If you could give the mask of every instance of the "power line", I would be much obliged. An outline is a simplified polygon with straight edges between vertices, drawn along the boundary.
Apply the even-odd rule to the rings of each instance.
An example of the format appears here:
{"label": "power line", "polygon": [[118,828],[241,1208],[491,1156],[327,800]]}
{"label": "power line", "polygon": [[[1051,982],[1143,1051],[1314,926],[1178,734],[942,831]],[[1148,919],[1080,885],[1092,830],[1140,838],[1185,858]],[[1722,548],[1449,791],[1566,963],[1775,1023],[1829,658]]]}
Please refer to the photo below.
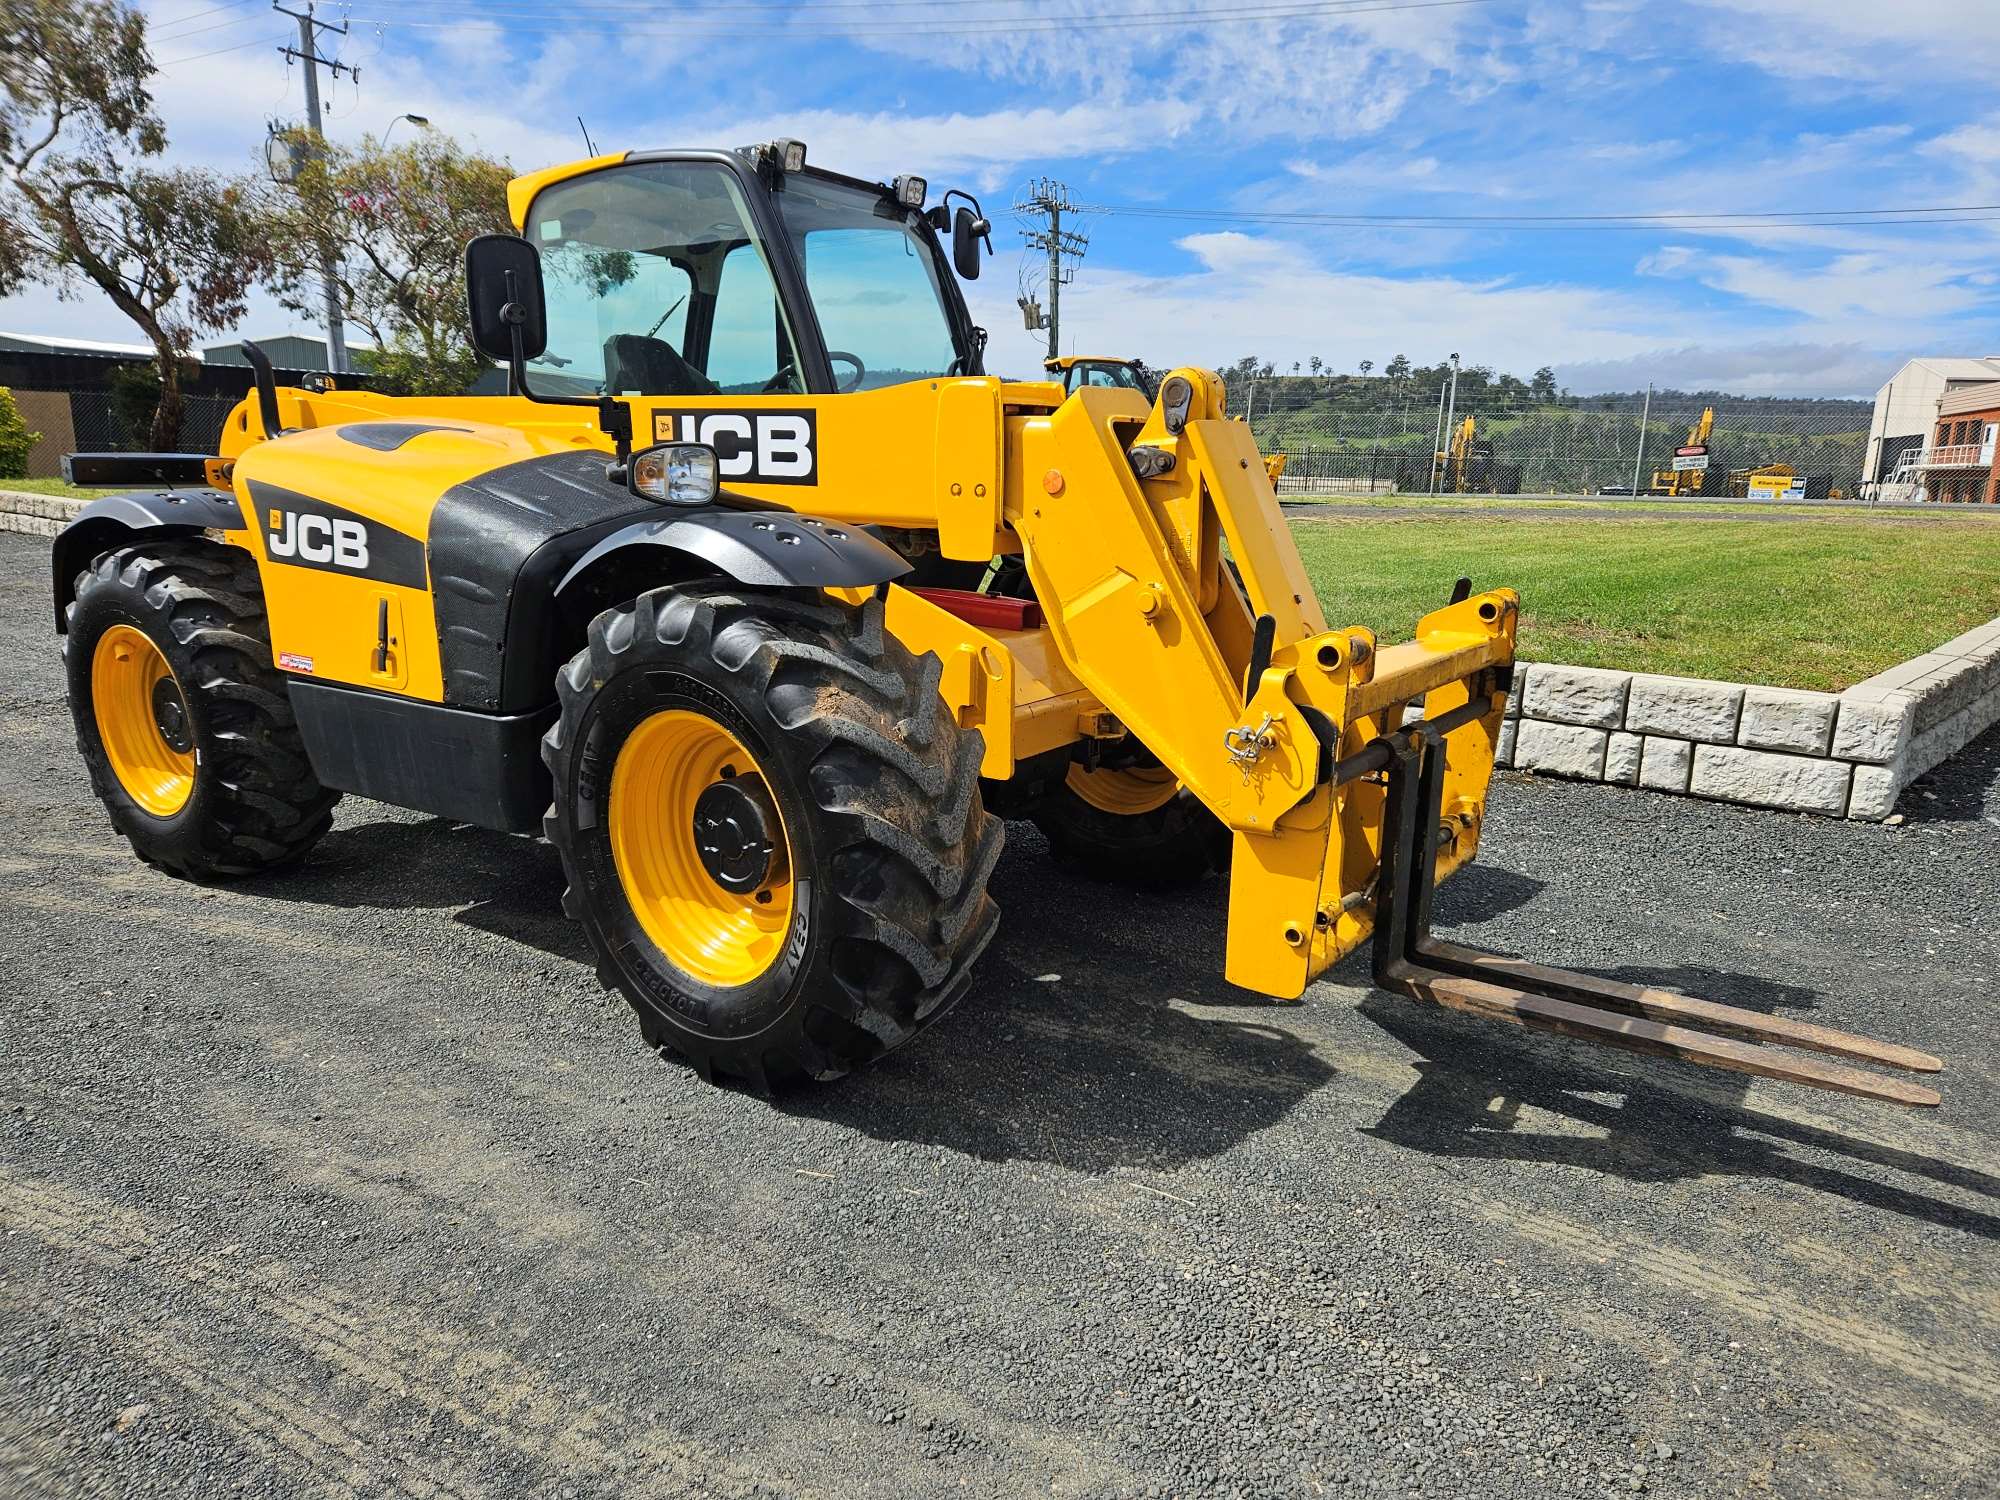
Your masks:
{"label": "power line", "polygon": [[[663,23],[718,13],[773,12],[793,17],[833,11],[902,9],[951,11],[970,6],[1006,9],[1016,5],[1031,9],[1033,0],[820,0],[807,4],[788,4],[778,0],[696,0],[690,4],[661,5],[642,0],[577,0],[577,4],[558,8],[545,0],[430,0],[425,11],[464,10],[483,21],[495,16],[572,21],[582,15],[594,13],[651,15]],[[1344,12],[1436,8],[1445,0],[1258,0],[1253,8],[1324,13],[1336,16]],[[1088,18],[1012,14],[969,18],[974,21],[1017,26],[1025,20],[1065,21]],[[1129,12],[1132,17],[1176,17],[1185,11]],[[1493,4],[1500,0],[1450,0],[1456,5]],[[1114,12],[1107,19],[1125,19],[1128,13]],[[398,24],[417,24],[397,18]]]}
{"label": "power line", "polygon": [[1544,223],[1567,226],[1597,222],[1613,223],[1730,220],[1810,221],[1831,217],[1866,219],[1882,217],[2000,212],[2000,205],[1945,205],[1887,208],[1839,208],[1804,210],[1646,212],[1587,214],[1400,214],[1269,212],[1187,208],[1149,205],[1089,204],[1088,212],[1141,217],[1208,217],[1280,222],[1484,224],[1503,223]]}
{"label": "power line", "polygon": [[249,47],[268,44],[269,36],[259,36],[235,44],[185,56],[163,60],[156,65],[156,71],[166,71],[174,67],[191,62],[244,50]]}
{"label": "power line", "polygon": [[169,37],[160,37],[155,39],[178,43],[194,37],[251,23],[261,21],[262,17],[258,15],[249,15],[230,18],[207,25],[176,33]]}
{"label": "power line", "polygon": [[148,18],[149,31],[158,34],[157,28],[174,29],[190,21],[230,10],[240,10],[258,4],[260,0],[227,0],[224,4],[214,5],[173,18]]}
{"label": "power line", "polygon": [[[465,11],[481,22],[493,17],[572,20],[593,14],[650,17],[664,25],[686,18],[721,13],[774,13],[788,17],[811,16],[825,12],[897,10],[955,12],[968,6],[1008,11],[1016,6],[1030,12],[968,18],[973,21],[1012,25],[1045,18],[1032,14],[1035,0],[815,0],[811,3],[788,4],[778,0],[689,0],[683,4],[664,5],[642,0],[578,0],[575,5],[558,7],[549,0],[429,0],[424,11]],[[1353,10],[1434,8],[1441,0],[1255,0],[1255,8],[1323,12],[1334,15]],[[1459,4],[1494,4],[1501,0],[1454,0]],[[1176,12],[1133,12],[1136,14],[1180,15]],[[1057,16],[1046,18],[1059,21],[1071,18]]]}
{"label": "power line", "polygon": [[1112,217],[1285,227],[1429,230],[1458,231],[1474,227],[1520,231],[1615,231],[1654,228],[1697,230],[1800,229],[2000,222],[2000,205],[1946,205],[1897,209],[1836,209],[1789,211],[1734,211],[1576,215],[1466,215],[1260,212],[1150,205],[1089,204],[1084,209]]}
{"label": "power line", "polygon": [[[1162,10],[1096,13],[1078,16],[982,17],[936,25],[901,22],[835,21],[820,25],[703,22],[701,16],[764,8],[753,5],[674,8],[665,16],[693,18],[693,25],[677,22],[669,28],[625,26],[623,34],[636,37],[754,36],[768,41],[788,37],[975,35],[1049,33],[1122,28],[1151,23],[1173,27],[1194,27],[1288,19],[1340,19],[1351,15],[1450,8],[1501,3],[1497,0],[1371,0],[1361,4],[1306,0],[1275,4],[1268,0],[1251,8]],[[520,32],[574,31],[587,13],[576,10],[500,12],[481,6],[462,20],[433,21],[355,13],[351,20],[369,26],[450,31],[472,24],[489,24]],[[772,7],[795,17],[801,7]]]}

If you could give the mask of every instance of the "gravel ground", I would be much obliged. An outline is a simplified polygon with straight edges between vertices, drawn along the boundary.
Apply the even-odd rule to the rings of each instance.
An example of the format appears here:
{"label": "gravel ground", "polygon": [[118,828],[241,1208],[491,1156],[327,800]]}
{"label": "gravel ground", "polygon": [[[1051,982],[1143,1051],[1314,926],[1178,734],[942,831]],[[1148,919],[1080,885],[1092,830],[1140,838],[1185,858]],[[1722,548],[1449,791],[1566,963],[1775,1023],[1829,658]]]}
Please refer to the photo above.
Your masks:
{"label": "gravel ground", "polygon": [[1270,1006],[1221,983],[1221,887],[1170,898],[1119,895],[1074,881],[1019,827],[995,882],[1007,918],[969,1000],[943,1027],[868,1075],[776,1104],[711,1088],[641,1050],[632,1020],[593,983],[547,847],[354,801],[302,869],[208,890],[150,873],[113,842],[76,761],[45,604],[44,543],[0,536],[0,973],[0,1493],[10,1495],[551,1497],[1059,1495],[1991,1495],[2000,1446],[1999,1088],[2000,736],[1915,788],[1899,828],[1842,824],[1509,776],[1497,790],[1484,859],[1440,895],[1440,921],[1477,942],[1906,1040],[1949,1057],[1944,1108],[1920,1115],[1437,1016],[1373,992],[1352,960],[1295,1006]]}

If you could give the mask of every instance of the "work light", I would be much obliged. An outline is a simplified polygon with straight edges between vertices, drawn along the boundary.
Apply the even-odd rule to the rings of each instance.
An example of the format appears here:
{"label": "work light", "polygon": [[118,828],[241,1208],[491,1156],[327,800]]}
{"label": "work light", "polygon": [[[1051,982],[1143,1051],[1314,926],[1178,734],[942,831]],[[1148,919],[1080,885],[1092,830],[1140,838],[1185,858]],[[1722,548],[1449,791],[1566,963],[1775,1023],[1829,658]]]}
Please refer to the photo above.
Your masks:
{"label": "work light", "polygon": [[711,446],[695,443],[665,443],[645,449],[631,456],[627,485],[635,495],[676,506],[698,506],[710,503],[717,493],[717,455]]}
{"label": "work light", "polygon": [[783,170],[788,173],[794,173],[802,170],[806,160],[806,147],[804,142],[796,139],[783,138],[773,142],[771,148],[778,158]]}
{"label": "work light", "polygon": [[927,195],[927,182],[925,178],[912,175],[898,175],[893,182],[893,192],[896,199],[901,205],[911,208],[921,208]]}

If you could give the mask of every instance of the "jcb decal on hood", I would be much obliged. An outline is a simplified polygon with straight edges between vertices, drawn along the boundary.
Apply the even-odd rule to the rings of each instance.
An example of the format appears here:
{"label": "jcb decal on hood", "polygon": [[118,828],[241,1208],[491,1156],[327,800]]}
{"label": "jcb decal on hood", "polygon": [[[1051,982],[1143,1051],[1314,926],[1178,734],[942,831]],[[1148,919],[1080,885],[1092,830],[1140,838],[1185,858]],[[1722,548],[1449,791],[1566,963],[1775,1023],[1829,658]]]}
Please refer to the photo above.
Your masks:
{"label": "jcb decal on hood", "polygon": [[654,411],[653,442],[702,442],[716,449],[721,479],[760,484],[813,484],[817,483],[816,412],[810,408],[761,408],[745,410]]}
{"label": "jcb decal on hood", "polygon": [[337,506],[274,486],[251,480],[249,487],[270,561],[421,589],[427,578],[424,544],[416,538]]}

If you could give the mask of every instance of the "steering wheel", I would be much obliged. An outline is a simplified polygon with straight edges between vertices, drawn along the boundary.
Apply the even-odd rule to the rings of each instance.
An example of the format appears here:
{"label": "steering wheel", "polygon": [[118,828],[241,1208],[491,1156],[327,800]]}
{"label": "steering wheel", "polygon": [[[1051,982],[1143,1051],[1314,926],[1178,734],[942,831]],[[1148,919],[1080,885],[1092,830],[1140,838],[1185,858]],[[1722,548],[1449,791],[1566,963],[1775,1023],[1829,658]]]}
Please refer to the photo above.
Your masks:
{"label": "steering wheel", "polygon": [[860,357],[845,351],[827,350],[828,361],[841,361],[854,365],[854,376],[845,383],[837,383],[836,387],[837,393],[846,393],[857,389],[866,375],[866,368]]}
{"label": "steering wheel", "polygon": [[[768,394],[795,391],[797,387],[793,361],[787,360],[761,388],[762,393]],[[855,390],[866,375],[866,368],[859,356],[843,351],[828,350],[828,358],[852,364],[856,368],[853,377],[845,383],[836,383],[836,393],[846,393]]]}

